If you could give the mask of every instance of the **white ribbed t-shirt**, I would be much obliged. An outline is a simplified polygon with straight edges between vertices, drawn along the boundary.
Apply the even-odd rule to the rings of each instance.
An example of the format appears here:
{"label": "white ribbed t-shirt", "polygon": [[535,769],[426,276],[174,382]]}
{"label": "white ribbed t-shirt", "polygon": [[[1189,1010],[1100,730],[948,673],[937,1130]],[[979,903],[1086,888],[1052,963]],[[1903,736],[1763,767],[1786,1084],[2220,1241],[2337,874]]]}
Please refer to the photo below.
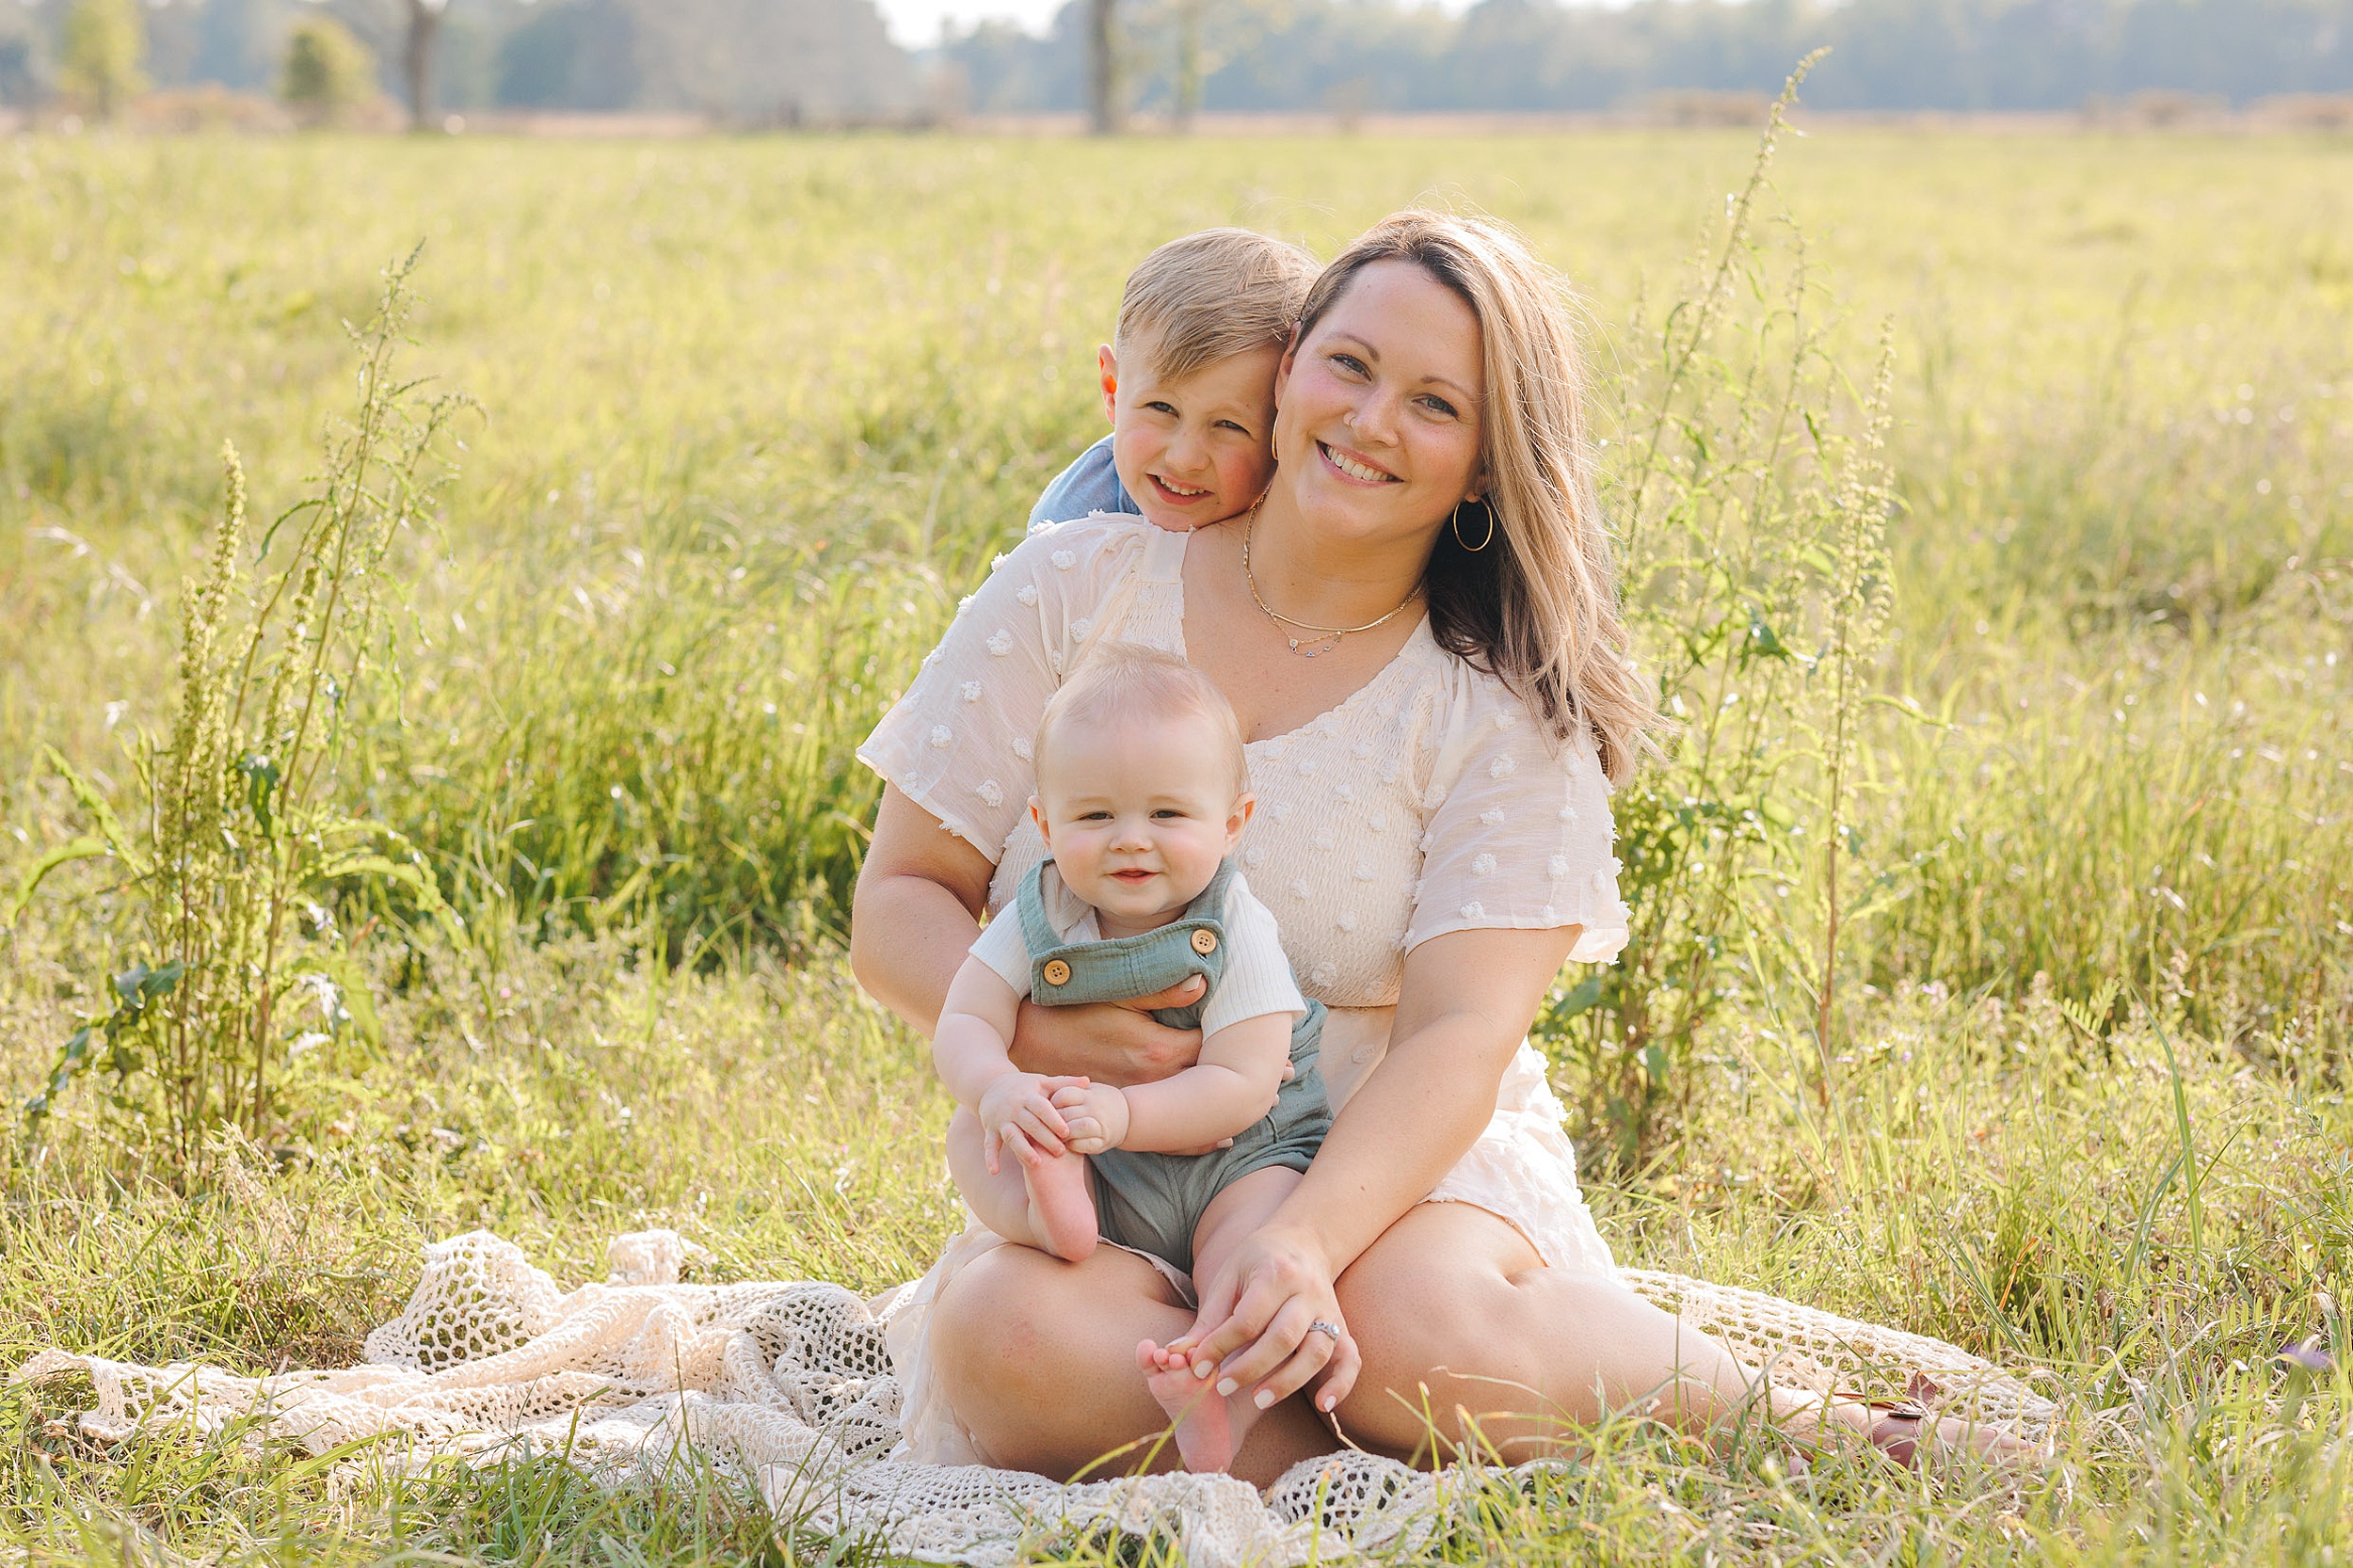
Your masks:
{"label": "white ribbed t-shirt", "polygon": [[[1204,1008],[1201,1026],[1205,1039],[1240,1021],[1273,1014],[1302,1015],[1307,1010],[1281,943],[1279,929],[1272,913],[1251,892],[1238,870],[1228,882],[1223,917],[1225,966]],[[1031,995],[1032,958],[1016,908],[1008,905],[984,928],[969,952],[1024,998]],[[1103,939],[1096,910],[1072,892],[1049,864],[1041,872],[1041,899],[1048,923],[1066,944]]]}

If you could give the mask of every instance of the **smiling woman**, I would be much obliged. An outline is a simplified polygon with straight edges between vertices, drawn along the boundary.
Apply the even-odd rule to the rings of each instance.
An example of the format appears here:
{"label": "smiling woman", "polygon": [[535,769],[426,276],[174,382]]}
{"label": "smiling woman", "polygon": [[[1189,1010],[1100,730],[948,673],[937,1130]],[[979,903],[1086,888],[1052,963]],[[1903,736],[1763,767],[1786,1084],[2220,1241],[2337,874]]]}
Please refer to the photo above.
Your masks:
{"label": "smiling woman", "polygon": [[[1610,850],[1609,780],[1630,771],[1652,711],[1626,656],[1581,407],[1583,376],[1556,279],[1500,225],[1410,212],[1383,223],[1341,255],[1316,284],[1274,380],[1273,480],[1244,518],[1181,533],[1103,515],[1048,528],[1007,556],[860,754],[888,785],[854,913],[854,958],[867,988],[928,1033],[984,908],[1001,909],[1046,850],[1025,813],[1042,713],[1061,683],[1110,642],[1147,643],[1188,660],[1235,708],[1258,803],[1239,858],[1266,891],[1304,994],[1330,1008],[1321,1052],[1334,1123],[1304,1177],[1266,1220],[1192,1284],[1125,1251],[1066,1261],[968,1232],[897,1312],[891,1348],[905,1384],[904,1435],[916,1455],[1070,1474],[1164,1426],[1166,1415],[1131,1371],[1140,1341],[1165,1347],[1224,1397],[1263,1410],[1232,1467],[1259,1480],[1334,1445],[1333,1420],[1368,1447],[1408,1457],[1476,1444],[1518,1459],[1551,1449],[1561,1428],[1632,1403],[1703,1431],[1763,1400],[1801,1431],[1832,1421],[1910,1458],[1924,1417],[1774,1390],[1715,1339],[1641,1300],[1620,1282],[1577,1188],[1574,1156],[1527,1026],[1564,961],[1608,961],[1628,934]],[[1192,1065],[1200,1038],[1141,1016],[1192,999],[1172,994],[1019,1013],[1010,1053],[1022,1071],[1137,1085]]]}
{"label": "smiling woman", "polygon": [[[1652,713],[1646,684],[1626,664],[1627,634],[1617,606],[1611,552],[1595,494],[1582,363],[1559,300],[1561,284],[1517,243],[1467,247],[1412,215],[1377,227],[1324,273],[1305,310],[1300,337],[1319,353],[1292,371],[1309,430],[1320,412],[1340,417],[1314,445],[1321,463],[1302,464],[1305,452],[1277,454],[1292,469],[1307,468],[1301,504],[1318,504],[1318,481],[1399,488],[1384,505],[1426,518],[1438,497],[1412,494],[1413,475],[1391,472],[1345,442],[1350,419],[1393,419],[1401,449],[1449,478],[1469,472],[1428,552],[1424,577],[1433,635],[1443,648],[1491,668],[1563,735],[1577,719],[1591,729],[1607,775],[1621,781],[1630,771]],[[1412,362],[1383,366],[1370,330],[1411,346]],[[1398,402],[1363,398],[1361,390],[1386,381]]]}

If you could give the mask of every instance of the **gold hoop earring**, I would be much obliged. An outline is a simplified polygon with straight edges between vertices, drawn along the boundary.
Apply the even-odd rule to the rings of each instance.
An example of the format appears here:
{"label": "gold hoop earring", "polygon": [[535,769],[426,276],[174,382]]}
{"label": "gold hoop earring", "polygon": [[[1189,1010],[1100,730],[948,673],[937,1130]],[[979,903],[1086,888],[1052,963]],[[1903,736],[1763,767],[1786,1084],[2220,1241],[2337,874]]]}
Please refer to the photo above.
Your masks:
{"label": "gold hoop earring", "polygon": [[1477,552],[1485,549],[1492,541],[1496,526],[1494,510],[1491,505],[1485,507],[1487,515],[1487,528],[1479,546],[1470,546],[1463,538],[1460,527],[1460,510],[1463,504],[1459,501],[1452,515],[1452,529],[1458,547],[1468,552]]}

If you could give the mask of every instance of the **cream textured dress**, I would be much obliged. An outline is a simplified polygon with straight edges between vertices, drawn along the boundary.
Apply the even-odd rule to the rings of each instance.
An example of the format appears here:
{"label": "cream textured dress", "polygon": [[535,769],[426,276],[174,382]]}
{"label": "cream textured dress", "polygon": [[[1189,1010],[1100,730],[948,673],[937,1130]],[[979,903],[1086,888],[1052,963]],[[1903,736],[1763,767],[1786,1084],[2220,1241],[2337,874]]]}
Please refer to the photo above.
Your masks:
{"label": "cream textured dress", "polygon": [[[1467,929],[1583,927],[1571,959],[1607,963],[1626,942],[1627,912],[1617,892],[1608,785],[1589,734],[1552,745],[1529,709],[1499,681],[1436,646],[1424,621],[1391,663],[1338,705],[1297,729],[1247,746],[1257,810],[1239,851],[1252,886],[1274,915],[1302,990],[1330,1007],[1321,1066],[1337,1111],[1385,1052],[1406,952],[1433,937]],[[883,777],[996,862],[988,906],[1000,908],[1045,849],[1025,808],[1032,790],[1032,741],[1045,702],[1096,645],[1116,639],[1184,653],[1181,569],[1189,538],[1129,517],[1100,515],[1039,530],[999,563],[857,755]],[[1551,1267],[1607,1272],[1613,1265],[1578,1190],[1573,1152],[1540,1055],[1524,1042],[1499,1083],[1492,1124],[1430,1197],[1477,1205],[1513,1224]],[[928,1309],[950,1275],[997,1240],[976,1226],[891,1307],[890,1348],[904,1387],[904,1429],[909,1456],[939,1464],[988,1461],[940,1397],[925,1352]]]}

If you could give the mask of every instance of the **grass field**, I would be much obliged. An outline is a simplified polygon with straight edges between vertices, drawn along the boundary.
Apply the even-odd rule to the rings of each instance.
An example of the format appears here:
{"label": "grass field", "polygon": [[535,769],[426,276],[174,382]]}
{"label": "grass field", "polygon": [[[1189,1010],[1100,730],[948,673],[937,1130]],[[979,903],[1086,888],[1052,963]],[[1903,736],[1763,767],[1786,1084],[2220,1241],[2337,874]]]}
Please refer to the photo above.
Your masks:
{"label": "grass field", "polygon": [[[480,400],[437,522],[400,540],[401,704],[356,711],[342,766],[353,805],[411,837],[464,922],[461,936],[347,912],[384,1040],[315,1052],[266,1142],[176,1192],[140,1123],[77,1090],[41,1133],[0,1143],[0,1367],[51,1343],[143,1362],[200,1355],[248,1369],[344,1360],[407,1293],[418,1243],[478,1224],[500,1229],[566,1281],[593,1275],[613,1230],[668,1224],[713,1250],[720,1278],[819,1276],[875,1288],[918,1271],[950,1228],[952,1202],[932,1150],[947,1112],[912,1038],[856,994],[838,946],[871,788],[847,755],[1048,477],[1097,427],[1090,371],[1127,266],[1163,237],[1240,221],[1333,249],[1373,217],[1419,198],[1476,206],[1519,223],[1579,287],[1610,385],[1643,386],[1687,257],[1749,171],[1749,137],[1698,133],[1122,143],[852,136],[620,144],[368,139],[14,140],[0,157],[0,888],[80,827],[46,747],[126,801],[138,791],[126,738],[170,727],[181,597],[219,504],[221,440],[245,453],[259,520],[298,499],[327,419],[352,403],[344,318],[364,316],[385,262],[426,241],[410,366]],[[1848,1010],[1824,1061],[1783,971],[1753,964],[1701,1032],[1637,1155],[1593,1124],[1591,1189],[1621,1259],[1769,1289],[2039,1368],[2073,1407],[2055,1480],[2014,1493],[1831,1465],[1801,1482],[1638,1436],[1608,1441],[1572,1482],[1433,1547],[1444,1560],[2332,1562],[2353,1538],[2347,1384],[2288,1400],[2271,1352],[2337,1320],[2353,1288],[2353,141],[2283,136],[2008,136],[1840,128],[1784,146],[1774,184],[1841,323],[1830,349],[1865,383],[1882,318],[1895,322],[1896,607],[1845,840],[1865,888],[1843,954]],[[57,1424],[74,1391],[0,1388],[0,1555],[30,1560],[657,1562],[829,1555],[717,1483],[663,1496],[606,1494],[548,1467],[347,1492],[282,1454],[165,1437],[102,1454]],[[21,1103],[129,952],[124,892],[86,864],[61,871],[9,931],[0,974],[0,1089]],[[1564,1054],[1565,1097],[1601,1100]]]}

